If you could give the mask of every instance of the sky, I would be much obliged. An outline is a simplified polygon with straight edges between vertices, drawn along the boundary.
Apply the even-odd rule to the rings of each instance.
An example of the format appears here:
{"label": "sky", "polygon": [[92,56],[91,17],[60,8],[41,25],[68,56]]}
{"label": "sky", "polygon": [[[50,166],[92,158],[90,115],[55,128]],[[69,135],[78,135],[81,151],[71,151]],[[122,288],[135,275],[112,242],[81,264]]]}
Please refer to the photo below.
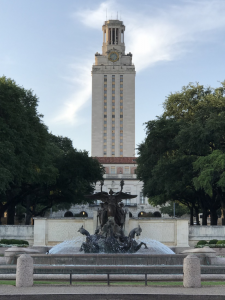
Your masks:
{"label": "sky", "polygon": [[136,146],[145,139],[145,122],[152,120],[163,113],[163,103],[169,94],[179,91],[191,82],[213,87],[218,87],[225,78],[225,0],[111,0],[107,1],[91,0],[0,0],[0,76],[4,76],[14,79],[17,84],[27,89],[32,89],[39,99],[38,111],[44,115],[44,122],[53,134],[69,137],[76,149],[91,151],[91,71],[94,60],[94,53],[101,52],[102,42],[102,25],[106,19],[121,19],[126,27],[125,34],[126,53],[131,52],[136,70],[136,120]]}

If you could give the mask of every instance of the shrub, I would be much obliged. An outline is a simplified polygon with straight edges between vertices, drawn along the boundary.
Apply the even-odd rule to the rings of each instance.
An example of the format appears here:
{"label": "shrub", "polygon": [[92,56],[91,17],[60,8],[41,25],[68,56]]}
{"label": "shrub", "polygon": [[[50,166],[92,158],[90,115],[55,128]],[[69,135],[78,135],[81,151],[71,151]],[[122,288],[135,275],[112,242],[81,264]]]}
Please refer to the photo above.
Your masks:
{"label": "shrub", "polygon": [[200,240],[197,244],[198,245],[204,245],[208,244],[208,242],[204,240]]}
{"label": "shrub", "polygon": [[153,214],[153,216],[158,218],[161,217],[161,213],[159,211],[155,211]]}
{"label": "shrub", "polygon": [[9,245],[13,244],[22,245],[29,245],[29,244],[28,242],[24,240],[10,239],[1,239],[0,242],[0,244],[4,244]]}
{"label": "shrub", "polygon": [[221,241],[217,241],[217,245],[225,244],[225,240],[219,240]]}
{"label": "shrub", "polygon": [[217,244],[218,240],[216,239],[212,239],[214,240],[210,240],[209,243],[210,244]]}

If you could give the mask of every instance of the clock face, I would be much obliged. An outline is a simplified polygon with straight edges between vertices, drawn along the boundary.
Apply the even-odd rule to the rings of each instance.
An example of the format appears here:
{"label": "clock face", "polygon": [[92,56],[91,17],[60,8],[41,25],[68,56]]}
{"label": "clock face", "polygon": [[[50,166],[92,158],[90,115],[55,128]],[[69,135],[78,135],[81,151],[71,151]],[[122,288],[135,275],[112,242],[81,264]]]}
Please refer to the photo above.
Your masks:
{"label": "clock face", "polygon": [[108,55],[108,59],[113,62],[116,62],[119,58],[119,54],[116,52],[112,52]]}

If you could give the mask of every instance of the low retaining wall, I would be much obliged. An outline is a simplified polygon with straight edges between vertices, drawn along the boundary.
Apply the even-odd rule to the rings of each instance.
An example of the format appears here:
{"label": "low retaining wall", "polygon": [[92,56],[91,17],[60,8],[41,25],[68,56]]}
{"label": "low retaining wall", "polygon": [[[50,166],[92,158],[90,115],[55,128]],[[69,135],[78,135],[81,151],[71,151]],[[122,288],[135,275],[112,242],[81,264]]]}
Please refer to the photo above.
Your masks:
{"label": "low retaining wall", "polygon": [[[126,223],[126,232],[140,225],[142,229],[142,238],[148,238],[157,240],[168,246],[183,247],[193,246],[200,240],[210,240],[212,239],[225,240],[225,226],[189,226],[188,230],[188,221],[179,219],[148,219],[142,218],[144,219],[128,219]],[[65,240],[75,238],[82,235],[77,230],[83,225],[92,235],[95,227],[96,229],[97,222],[95,218],[77,219],[73,218],[63,219],[54,219],[36,218],[34,226],[30,225],[4,225],[0,226],[0,239],[6,238],[7,239],[22,239],[28,241],[30,245],[41,246],[53,246]],[[217,250],[220,252],[223,250]]]}
{"label": "low retaining wall", "polygon": [[[82,219],[68,218],[53,219],[41,218],[34,218],[34,246],[53,246],[63,241],[77,238],[83,236],[77,230],[82,226],[93,235],[97,224],[97,219],[95,215],[94,218],[86,218]],[[152,219],[146,218],[129,219],[127,216],[125,227],[126,235],[134,228],[139,226],[142,228],[141,239],[147,238],[159,241],[168,246],[184,247],[188,247],[188,220],[184,219],[169,219],[156,218]]]}
{"label": "low retaining wall", "polygon": [[196,245],[199,240],[206,240],[206,241],[214,239],[221,240],[225,240],[225,226],[189,226],[189,244],[192,248],[192,246]]}
{"label": "low retaining wall", "polygon": [[[167,254],[163,255],[129,254],[82,254],[64,255],[66,254],[61,255],[53,254],[54,255],[48,254],[50,255],[31,254],[34,264],[47,265],[90,265],[94,266],[105,265],[150,265],[183,265],[183,259],[188,255],[169,255]],[[16,264],[16,256],[12,264]],[[204,263],[204,259],[200,258],[203,265]]]}
{"label": "low retaining wall", "polygon": [[25,240],[29,242],[29,245],[33,246],[34,236],[34,226],[32,225],[3,225],[1,226],[0,227],[0,239],[16,239]]}

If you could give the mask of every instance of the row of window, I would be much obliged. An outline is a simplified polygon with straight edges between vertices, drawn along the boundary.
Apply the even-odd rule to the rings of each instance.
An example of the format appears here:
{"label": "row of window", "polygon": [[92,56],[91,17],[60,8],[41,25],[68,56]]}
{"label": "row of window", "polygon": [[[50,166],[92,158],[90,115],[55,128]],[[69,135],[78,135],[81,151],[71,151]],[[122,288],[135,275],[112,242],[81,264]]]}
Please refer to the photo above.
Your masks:
{"label": "row of window", "polygon": [[[115,82],[112,83],[112,88],[115,89]],[[124,83],[120,84],[120,88],[123,88],[123,84]],[[107,84],[105,82],[104,87],[105,88],[107,88]],[[113,76],[114,76],[114,75],[113,74]]]}
{"label": "row of window", "polygon": [[[112,142],[111,155],[114,156],[115,154],[115,75],[112,75]],[[123,156],[123,105],[123,75],[120,75],[120,156]],[[104,152],[103,152],[105,157],[107,154],[107,139],[106,141],[107,133],[107,75],[104,75]]]}
{"label": "row of window", "polygon": [[[123,115],[123,75],[120,75],[120,115]],[[122,126],[121,123],[120,124],[120,133],[122,138],[123,134],[123,126],[122,128],[123,124]],[[123,156],[123,147],[121,147],[120,150],[120,156]],[[120,118],[120,122],[122,121],[122,125],[123,123],[123,119]]]}
{"label": "row of window", "polygon": [[[130,167],[129,166],[125,166],[123,169],[123,174],[130,174]],[[116,174],[116,167],[115,166],[111,166],[110,170],[110,174]]]}

